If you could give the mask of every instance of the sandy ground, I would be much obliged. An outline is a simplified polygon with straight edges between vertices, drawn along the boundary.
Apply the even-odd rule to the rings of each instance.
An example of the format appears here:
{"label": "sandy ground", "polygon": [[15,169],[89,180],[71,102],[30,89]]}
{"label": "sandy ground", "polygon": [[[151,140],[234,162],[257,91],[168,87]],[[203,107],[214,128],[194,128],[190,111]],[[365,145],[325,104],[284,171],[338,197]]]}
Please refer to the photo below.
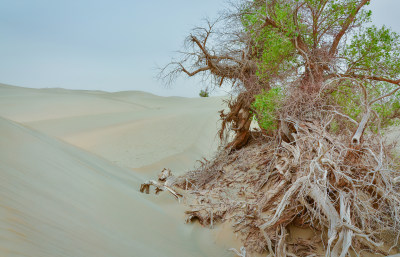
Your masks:
{"label": "sandy ground", "polygon": [[139,171],[159,170],[166,166],[179,173],[191,168],[196,160],[201,156],[210,156],[216,148],[218,143],[215,137],[217,128],[218,110],[223,108],[221,98],[201,98],[161,97],[142,92],[128,92],[108,93],[96,91],[76,91],[60,89],[45,89],[41,90],[4,86],[0,87],[0,116],[9,119],[96,154],[122,167],[135,169]]}
{"label": "sandy ground", "polygon": [[142,92],[129,92],[109,93],[93,91],[76,91],[60,89],[29,89],[0,84],[0,256],[32,256],[36,257],[77,256],[235,256],[227,248],[240,246],[238,241],[226,225],[213,230],[183,223],[183,207],[167,194],[157,196],[140,194],[138,190],[140,183],[156,174],[164,167],[169,167],[178,174],[194,167],[195,161],[203,156],[210,156],[216,149],[218,143],[215,137],[217,128],[218,110],[222,109],[222,98],[193,99],[173,97],[160,97]]}

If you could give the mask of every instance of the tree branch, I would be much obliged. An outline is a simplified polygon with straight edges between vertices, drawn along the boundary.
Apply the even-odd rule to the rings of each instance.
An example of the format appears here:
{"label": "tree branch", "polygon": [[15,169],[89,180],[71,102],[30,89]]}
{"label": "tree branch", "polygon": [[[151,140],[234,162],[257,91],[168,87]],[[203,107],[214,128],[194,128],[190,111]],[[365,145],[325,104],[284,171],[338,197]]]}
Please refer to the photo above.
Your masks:
{"label": "tree branch", "polygon": [[398,87],[390,92],[380,97],[373,100],[368,104],[371,105],[376,102],[387,97],[392,95],[398,91],[399,89],[400,91],[400,84],[399,87]]}
{"label": "tree branch", "polygon": [[338,45],[339,45],[340,41],[345,34],[348,29],[358,13],[363,6],[370,2],[370,0],[362,0],[356,8],[354,12],[351,12],[349,16],[346,19],[341,29],[334,39],[334,40],[329,51],[329,55],[332,56],[336,53]]}
{"label": "tree branch", "polygon": [[352,78],[365,79],[377,81],[383,82],[387,82],[392,84],[400,86],[400,79],[396,80],[386,78],[382,77],[374,76],[363,75],[355,74],[333,74],[334,76],[339,77]]}
{"label": "tree branch", "polygon": [[179,64],[181,68],[181,70],[185,73],[190,77],[194,76],[195,75],[200,72],[209,70],[211,68],[207,67],[202,67],[192,72],[187,71],[182,64]]}

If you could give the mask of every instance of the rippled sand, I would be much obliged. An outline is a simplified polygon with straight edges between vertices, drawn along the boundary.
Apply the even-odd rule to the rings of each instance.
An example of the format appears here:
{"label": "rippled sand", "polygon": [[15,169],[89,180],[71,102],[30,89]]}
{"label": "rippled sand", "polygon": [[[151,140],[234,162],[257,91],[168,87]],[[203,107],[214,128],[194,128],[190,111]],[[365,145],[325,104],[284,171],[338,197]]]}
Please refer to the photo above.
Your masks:
{"label": "rippled sand", "polygon": [[170,167],[177,174],[193,167],[195,160],[212,154],[217,145],[215,135],[217,128],[218,110],[223,108],[221,98],[196,99],[160,97],[141,92],[110,93],[87,91],[74,91],[59,89],[29,89],[0,85],[0,256],[32,256],[36,257],[77,256],[235,256],[227,248],[241,246],[226,226],[211,230],[183,223],[183,207],[167,194],[157,196],[140,194],[138,190],[140,183],[156,174],[164,167]]}

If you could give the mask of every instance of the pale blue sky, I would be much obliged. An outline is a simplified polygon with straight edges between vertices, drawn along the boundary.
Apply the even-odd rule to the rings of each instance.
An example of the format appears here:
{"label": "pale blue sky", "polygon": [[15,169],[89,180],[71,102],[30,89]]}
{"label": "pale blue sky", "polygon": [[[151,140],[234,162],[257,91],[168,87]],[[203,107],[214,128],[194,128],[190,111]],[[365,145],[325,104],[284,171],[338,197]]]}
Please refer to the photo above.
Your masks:
{"label": "pale blue sky", "polygon": [[[0,0],[0,83],[39,88],[48,87],[112,91],[131,90],[140,90],[162,95],[197,96],[201,86],[196,80],[184,78],[178,80],[170,89],[166,89],[155,77],[157,73],[156,67],[167,63],[177,50],[181,48],[183,40],[193,26],[200,24],[203,17],[215,17],[226,5],[226,0],[158,0],[148,1],[126,0]],[[400,34],[400,18],[398,12],[400,8],[400,0],[372,0],[371,8],[374,12],[374,22],[379,25],[387,24]]]}

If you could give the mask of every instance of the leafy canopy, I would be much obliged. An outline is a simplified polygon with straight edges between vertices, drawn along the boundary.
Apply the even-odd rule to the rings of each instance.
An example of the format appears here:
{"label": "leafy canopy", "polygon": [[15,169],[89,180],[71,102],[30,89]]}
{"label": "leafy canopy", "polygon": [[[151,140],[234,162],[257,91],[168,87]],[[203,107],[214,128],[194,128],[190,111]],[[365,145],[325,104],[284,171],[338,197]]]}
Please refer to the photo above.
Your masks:
{"label": "leafy canopy", "polygon": [[367,109],[374,110],[379,116],[383,125],[392,125],[394,118],[399,117],[400,96],[397,90],[400,85],[400,46],[399,35],[384,26],[380,28],[365,25],[371,21],[372,11],[365,9],[370,0],[274,0],[262,1],[255,0],[244,6],[241,23],[251,39],[251,46],[254,53],[253,59],[257,64],[257,75],[267,91],[257,96],[253,107],[260,106],[260,99],[268,101],[268,90],[274,90],[278,87],[282,88],[286,95],[290,95],[294,88],[302,88],[305,92],[315,90],[323,93],[331,106],[358,122]]}

